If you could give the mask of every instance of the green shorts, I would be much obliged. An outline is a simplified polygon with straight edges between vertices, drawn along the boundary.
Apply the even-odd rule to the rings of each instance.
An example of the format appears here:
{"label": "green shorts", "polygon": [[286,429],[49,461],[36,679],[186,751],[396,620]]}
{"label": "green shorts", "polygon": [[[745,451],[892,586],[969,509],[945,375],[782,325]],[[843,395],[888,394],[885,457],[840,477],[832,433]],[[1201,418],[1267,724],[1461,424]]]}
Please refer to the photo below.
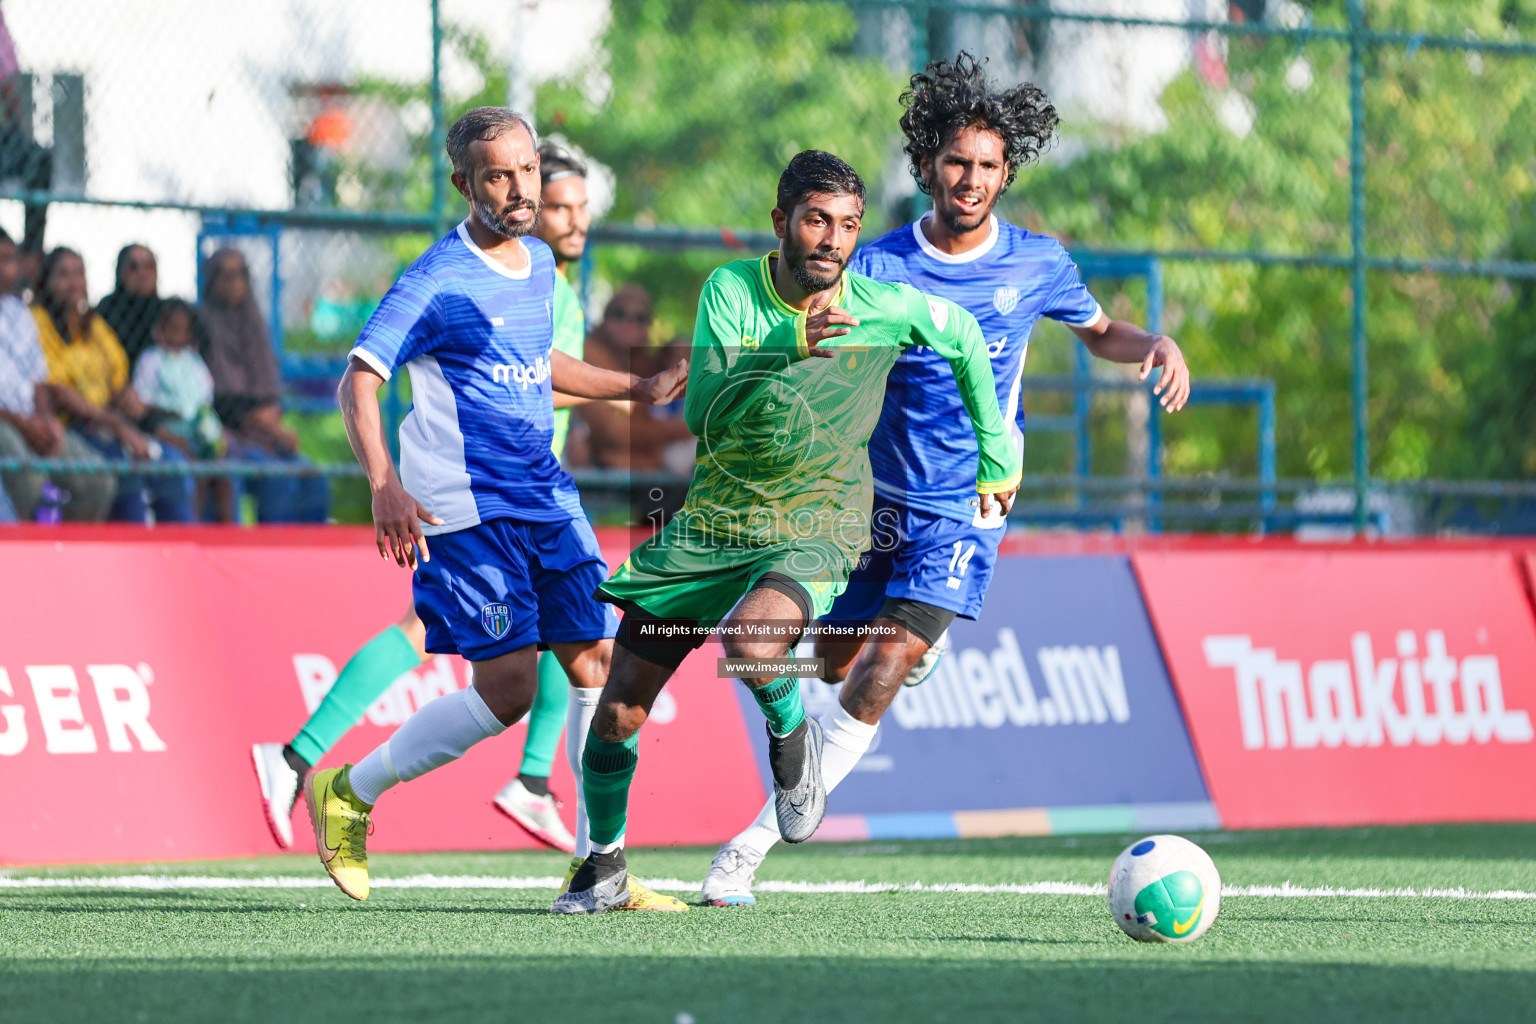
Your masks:
{"label": "green shorts", "polygon": [[635,607],[659,618],[696,620],[705,627],[715,627],[763,576],[773,572],[792,579],[803,586],[812,603],[811,621],[826,615],[835,599],[842,594],[858,554],[824,536],[796,539],[769,545],[729,545],[713,542],[693,529],[673,529],[674,522],[636,549],[598,590],[597,597],[626,608]]}

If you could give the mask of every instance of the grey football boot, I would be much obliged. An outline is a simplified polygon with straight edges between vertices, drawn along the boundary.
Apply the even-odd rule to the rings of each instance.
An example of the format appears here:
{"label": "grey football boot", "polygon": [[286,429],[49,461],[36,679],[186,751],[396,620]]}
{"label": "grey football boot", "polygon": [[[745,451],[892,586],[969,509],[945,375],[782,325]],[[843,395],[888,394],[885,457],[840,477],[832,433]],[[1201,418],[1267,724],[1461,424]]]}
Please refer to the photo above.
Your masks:
{"label": "grey football boot", "polygon": [[826,810],[827,795],[821,768],[821,754],[824,740],[822,727],[817,720],[807,717],[789,735],[779,738],[769,731],[769,762],[774,780],[774,796],[776,816],[782,840],[789,843],[803,842],[811,837],[821,822]]}
{"label": "grey football boot", "polygon": [[903,682],[903,686],[914,686],[925,682],[936,670],[943,658],[951,649],[951,642],[947,628],[932,646],[924,654],[908,673]]}
{"label": "grey football boot", "polygon": [[581,864],[564,892],[557,897],[551,911],[558,914],[596,914],[623,907],[630,899],[627,870],[623,849],[617,849],[606,853],[593,853]]}

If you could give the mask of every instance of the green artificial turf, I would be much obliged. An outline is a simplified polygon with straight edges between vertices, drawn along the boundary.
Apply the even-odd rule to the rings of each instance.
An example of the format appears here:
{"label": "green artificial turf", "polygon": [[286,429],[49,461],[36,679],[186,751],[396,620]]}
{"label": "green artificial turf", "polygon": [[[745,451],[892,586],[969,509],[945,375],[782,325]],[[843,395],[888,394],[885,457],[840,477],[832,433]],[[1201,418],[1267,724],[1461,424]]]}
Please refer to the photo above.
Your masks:
{"label": "green artificial turf", "polygon": [[[378,888],[367,903],[352,902],[333,889],[152,891],[0,888],[0,1021],[258,1021],[289,1022],[588,1021],[727,1022],[825,1020],[1259,1021],[1514,1020],[1536,1016],[1536,900],[1228,896],[1210,933],[1191,946],[1138,945],[1115,929],[1102,897],[933,892],[845,894],[763,893],[757,908],[571,918],[548,915],[552,890],[445,890]],[[1227,885],[1453,888],[1536,891],[1535,826],[1467,826],[1193,835],[1213,855]],[[925,883],[1102,882],[1113,858],[1133,836],[810,845],[776,850],[759,879]],[[510,853],[481,855],[378,855],[375,878],[421,875],[558,876],[567,860],[559,854]],[[11,875],[317,876],[314,858],[294,856],[232,862],[10,870]],[[631,850],[630,866],[641,878],[701,879],[713,850]]]}

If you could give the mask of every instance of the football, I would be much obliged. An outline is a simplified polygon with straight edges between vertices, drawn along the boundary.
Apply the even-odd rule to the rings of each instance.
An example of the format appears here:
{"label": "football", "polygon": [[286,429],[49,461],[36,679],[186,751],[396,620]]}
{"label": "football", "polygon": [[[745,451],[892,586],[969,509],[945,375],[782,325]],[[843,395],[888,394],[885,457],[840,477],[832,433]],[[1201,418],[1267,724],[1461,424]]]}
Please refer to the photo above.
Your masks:
{"label": "football", "polygon": [[1157,835],[1144,838],[1124,850],[1114,862],[1109,878],[1108,900],[1115,922],[1129,937],[1148,942],[1192,942],[1206,932],[1219,913],[1221,886],[1219,874],[1210,856],[1199,846],[1177,835]]}

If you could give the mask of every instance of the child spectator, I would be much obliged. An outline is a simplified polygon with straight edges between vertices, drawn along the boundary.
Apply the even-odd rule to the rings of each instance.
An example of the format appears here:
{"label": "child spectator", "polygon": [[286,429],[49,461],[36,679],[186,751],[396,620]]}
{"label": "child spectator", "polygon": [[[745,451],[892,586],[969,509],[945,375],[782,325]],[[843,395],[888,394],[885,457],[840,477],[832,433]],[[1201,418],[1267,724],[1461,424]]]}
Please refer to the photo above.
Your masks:
{"label": "child spectator", "polygon": [[141,354],[133,375],[133,386],[145,403],[166,413],[155,434],[162,440],[174,445],[192,457],[205,459],[221,457],[225,448],[222,429],[213,408],[213,381],[207,366],[194,347],[193,311],[185,301],[173,298],[162,301],[150,333],[151,344]]}
{"label": "child spectator", "polygon": [[[195,459],[215,459],[223,456],[226,450],[222,427],[213,407],[213,379],[195,345],[193,308],[183,300],[172,298],[161,301],[149,333],[150,345],[141,352],[133,376],[133,388],[151,409],[151,419],[158,420],[155,437]],[[233,483],[229,478],[212,478],[211,484],[219,521],[227,523],[234,521]],[[202,509],[210,478],[198,477],[193,508]]]}

